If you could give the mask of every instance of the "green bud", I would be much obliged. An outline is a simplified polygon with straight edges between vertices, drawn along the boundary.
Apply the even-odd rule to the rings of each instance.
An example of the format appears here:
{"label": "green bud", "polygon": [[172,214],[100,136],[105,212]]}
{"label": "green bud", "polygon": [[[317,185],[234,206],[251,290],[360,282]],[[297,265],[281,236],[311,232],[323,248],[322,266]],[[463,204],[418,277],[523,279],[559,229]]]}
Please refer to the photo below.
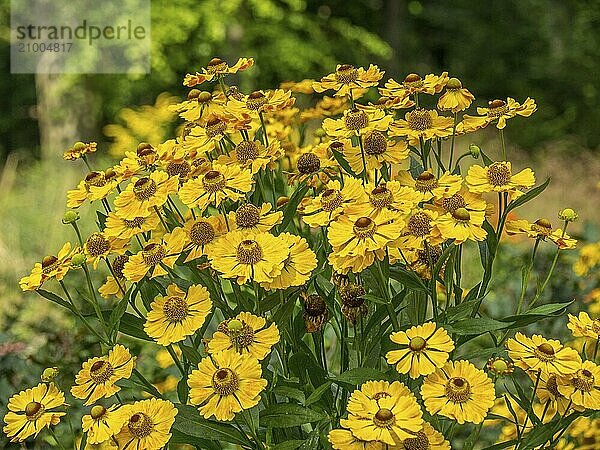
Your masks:
{"label": "green bud", "polygon": [[227,325],[228,329],[234,331],[239,331],[243,328],[243,324],[240,320],[236,319],[233,319],[229,321]]}
{"label": "green bud", "polygon": [[85,254],[81,253],[78,253],[74,255],[71,260],[71,264],[74,266],[80,266],[84,264],[86,260],[86,258]]}
{"label": "green bud", "polygon": [[82,150],[86,148],[87,146],[86,144],[80,141],[79,141],[74,144],[73,149],[78,150]]}
{"label": "green bud", "polygon": [[65,212],[65,213],[62,220],[63,224],[71,224],[77,221],[80,217],[77,211],[71,210],[69,210]]}
{"label": "green bud", "polygon": [[314,132],[314,135],[317,137],[322,138],[320,137],[325,137],[326,135],[325,131],[321,128],[317,128]]}
{"label": "green bud", "polygon": [[573,222],[577,220],[578,220],[578,215],[574,210],[570,208],[567,208],[560,211],[558,215],[559,219],[569,222]]}
{"label": "green bud", "polygon": [[457,90],[462,88],[462,84],[460,80],[457,78],[450,78],[446,85],[447,88],[451,90]]}
{"label": "green bud", "polygon": [[46,368],[43,372],[41,376],[41,381],[44,382],[49,382],[53,381],[58,374],[60,370],[56,367],[52,367],[50,368]]}
{"label": "green bud", "polygon": [[481,151],[480,147],[474,144],[471,144],[469,147],[469,151],[471,155],[474,159],[478,159],[481,153]]}

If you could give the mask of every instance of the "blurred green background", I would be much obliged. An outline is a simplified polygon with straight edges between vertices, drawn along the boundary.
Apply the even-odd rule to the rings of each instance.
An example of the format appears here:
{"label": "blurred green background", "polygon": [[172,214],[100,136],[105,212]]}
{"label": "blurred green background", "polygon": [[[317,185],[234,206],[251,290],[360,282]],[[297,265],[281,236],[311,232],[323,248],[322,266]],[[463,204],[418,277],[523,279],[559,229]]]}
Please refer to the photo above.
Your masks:
{"label": "blurred green background", "polygon": [[[554,182],[526,217],[535,221],[542,214],[554,220],[557,210],[569,206],[578,210],[582,220],[573,227],[578,238],[595,239],[593,223],[598,223],[600,120],[600,1],[570,0],[421,0],[204,0],[152,1],[152,72],[147,75],[14,75],[10,73],[10,0],[0,0],[0,95],[2,110],[0,133],[0,413],[9,395],[33,384],[44,366],[68,366],[61,377],[67,385],[80,363],[97,349],[86,344],[86,335],[56,308],[32,294],[21,294],[17,283],[43,255],[57,251],[65,240],[74,240],[71,230],[60,223],[65,207],[65,194],[85,173],[81,164],[62,161],[62,152],[76,141],[98,141],[100,150],[93,158],[96,168],[108,165],[107,157],[101,155],[111,143],[106,124],[125,124],[121,109],[153,104],[163,91],[184,98],[183,76],[204,66],[215,55],[233,62],[240,56],[253,57],[257,65],[242,76],[241,89],[271,88],[283,81],[320,77],[333,71],[337,62],[363,66],[373,63],[386,71],[385,80],[391,77],[401,81],[409,72],[424,74],[445,70],[462,81],[477,97],[476,105],[484,107],[488,100],[510,96],[520,102],[529,96],[535,98],[540,109],[529,119],[512,121],[507,131],[511,159],[520,167],[532,165],[540,181],[551,175]],[[553,294],[558,302],[572,296],[578,286],[571,279],[569,265],[564,266]],[[514,295],[515,283],[498,277],[499,296]]]}

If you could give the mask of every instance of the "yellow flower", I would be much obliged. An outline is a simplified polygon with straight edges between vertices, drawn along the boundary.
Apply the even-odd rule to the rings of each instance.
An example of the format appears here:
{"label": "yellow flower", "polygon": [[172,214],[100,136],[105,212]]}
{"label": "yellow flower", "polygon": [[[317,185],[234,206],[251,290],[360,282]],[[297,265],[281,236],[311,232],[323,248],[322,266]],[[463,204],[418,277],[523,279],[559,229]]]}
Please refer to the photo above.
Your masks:
{"label": "yellow flower", "polygon": [[130,220],[120,217],[111,211],[106,219],[105,226],[103,233],[107,238],[118,238],[128,241],[136,235],[138,234],[157,229],[160,223],[160,219],[155,211],[151,211],[150,215],[137,217]]}
{"label": "yellow flower", "polygon": [[57,411],[54,409],[65,404],[65,398],[63,393],[52,383],[41,383],[36,386],[20,392],[12,396],[9,400],[7,405],[8,411],[4,418],[5,425],[3,429],[4,433],[9,437],[11,442],[21,442],[31,435],[36,436],[43,428],[58,425],[60,418],[67,413]]}
{"label": "yellow flower", "polygon": [[278,329],[274,323],[265,329],[266,321],[263,317],[255,316],[248,312],[241,312],[235,318],[226,320],[220,323],[208,344],[208,353],[215,354],[224,350],[231,349],[241,354],[249,354],[258,360],[262,360],[270,353],[272,346],[279,342],[280,337]]}
{"label": "yellow flower", "polygon": [[360,391],[354,391],[354,402],[351,410],[348,419],[342,422],[342,426],[349,429],[358,439],[369,441],[379,441],[389,445],[397,445],[402,440],[412,437],[412,433],[418,433],[422,428],[423,422],[421,410],[413,394],[403,395],[383,396],[377,399],[370,398]]}
{"label": "yellow flower", "polygon": [[188,336],[193,335],[204,323],[212,307],[212,302],[206,287],[198,285],[191,285],[186,293],[174,284],[167,286],[167,296],[157,296],[151,304],[151,309],[148,313],[144,327],[145,332],[160,344],[166,346],[183,340]]}
{"label": "yellow flower", "polygon": [[385,248],[400,236],[400,232],[404,225],[404,220],[399,214],[386,211],[374,218],[362,217],[355,220],[343,215],[329,226],[327,234],[328,239],[334,250],[329,254],[329,260],[335,271],[344,273],[350,269],[355,273],[363,270],[374,262],[375,258],[382,260],[385,255]]}
{"label": "yellow flower", "polygon": [[236,278],[238,284],[243,284],[249,280],[255,281],[259,283],[270,282],[281,273],[285,260],[289,254],[289,248],[281,244],[282,240],[267,233],[250,234],[237,230],[221,236],[207,252],[212,268],[222,273],[223,278]]}
{"label": "yellow flower", "polygon": [[453,212],[439,216],[437,220],[437,226],[442,236],[446,239],[454,239],[456,244],[461,244],[468,240],[481,241],[486,238],[487,233],[482,227],[485,217],[485,211],[470,211],[463,207],[455,209]]}
{"label": "yellow flower", "polygon": [[524,169],[513,176],[511,162],[502,162],[496,162],[489,166],[483,167],[476,165],[471,166],[465,179],[469,190],[474,193],[495,192],[514,192],[519,189],[532,187],[535,183],[535,177],[533,171],[529,168]]}
{"label": "yellow flower", "polygon": [[124,425],[120,432],[117,434],[116,439],[121,449],[131,449],[158,450],[164,447],[170,439],[171,435],[170,431],[178,411],[170,401],[153,398],[148,400],[138,401],[132,404],[128,404],[121,407]]}
{"label": "yellow flower", "polygon": [[83,247],[84,252],[87,257],[87,262],[92,264],[94,269],[96,269],[101,259],[106,259],[110,253],[114,253],[120,255],[126,252],[128,245],[128,240],[124,240],[120,237],[118,238],[111,236],[110,237],[101,232],[94,232],[85,240]]}
{"label": "yellow flower", "polygon": [[139,217],[146,217],[151,215],[153,208],[161,206],[167,201],[168,195],[177,192],[178,184],[178,177],[170,177],[166,172],[158,171],[154,171],[147,177],[138,178],[134,177],[126,189],[115,198],[114,204],[117,209],[116,215],[124,219],[133,220]]}
{"label": "yellow flower", "polygon": [[395,176],[395,180],[399,181],[401,185],[410,187],[421,195],[419,202],[425,202],[434,198],[439,199],[449,197],[459,192],[463,181],[460,175],[453,175],[446,171],[439,179],[433,174],[431,168],[422,172],[415,180],[408,171],[401,171]]}
{"label": "yellow flower", "polygon": [[385,450],[387,445],[379,441],[368,441],[359,439],[354,436],[350,430],[344,429],[332,429],[328,434],[328,439],[334,450]]}
{"label": "yellow flower", "polygon": [[580,312],[578,316],[576,317],[570,314],[568,316],[569,321],[566,328],[570,329],[574,337],[584,337],[596,340],[600,337],[600,320],[591,318],[587,312]]}
{"label": "yellow flower", "polygon": [[384,163],[391,164],[399,164],[408,159],[409,151],[406,141],[388,139],[381,131],[375,130],[368,130],[361,136],[364,153],[364,165],[363,162],[363,153],[359,147],[350,145],[344,146],[343,151],[345,157],[355,174],[361,174],[364,170],[365,163],[367,171],[379,170]]}
{"label": "yellow flower", "polygon": [[243,196],[252,189],[254,181],[251,172],[234,165],[226,166],[213,162],[212,169],[201,178],[192,179],[184,184],[179,191],[178,195],[182,202],[190,208],[197,207],[203,212],[211,203],[218,208],[225,199],[235,202],[245,197]]}
{"label": "yellow flower", "polygon": [[341,139],[364,135],[374,131],[383,132],[387,131],[394,118],[384,112],[386,111],[374,109],[368,110],[355,108],[353,109],[345,110],[342,118],[338,119],[326,118],[323,122],[322,126],[327,135],[334,139]]}
{"label": "yellow flower", "polygon": [[600,410],[600,367],[588,359],[582,363],[576,372],[570,375],[568,384],[558,384],[558,390],[561,394],[569,399],[576,406],[588,409],[596,410]]}
{"label": "yellow flower", "polygon": [[[550,374],[543,372],[539,372],[538,387],[537,386],[536,394],[541,404],[545,405],[548,401],[550,404],[549,409],[556,411],[560,414],[564,415],[570,402],[568,397],[567,397],[560,392],[559,386],[564,385],[568,385],[570,381],[567,377],[554,374]],[[527,372],[534,383],[537,381],[538,372]]]}
{"label": "yellow flower", "polygon": [[176,112],[183,119],[190,122],[198,120],[204,116],[212,114],[221,115],[225,114],[225,109],[226,99],[224,93],[217,91],[212,92],[205,91],[201,91],[197,89],[191,89],[188,93],[186,101],[173,105],[169,105],[168,110]]}
{"label": "yellow flower", "polygon": [[251,173],[255,174],[262,169],[271,168],[275,167],[275,162],[284,155],[284,151],[280,144],[279,140],[271,140],[267,148],[260,141],[250,140],[243,140],[236,144],[234,149],[227,154],[220,155],[217,161],[218,164],[226,166],[234,164],[239,166],[242,169],[250,169]]}
{"label": "yellow flower", "polygon": [[560,249],[571,249],[575,248],[577,244],[577,240],[573,239],[566,233],[565,233],[560,229],[553,229],[549,220],[542,218],[530,224],[526,219],[511,220],[507,221],[505,230],[508,235],[513,235],[524,234],[531,238],[544,240],[548,239],[557,245]]}
{"label": "yellow flower", "polygon": [[371,64],[367,70],[361,67],[357,68],[349,64],[336,65],[336,72],[323,77],[319,82],[314,82],[312,86],[315,91],[319,93],[323,92],[327,90],[336,90],[335,97],[341,97],[349,95],[354,90],[359,90],[368,88],[377,85],[385,73],[379,70],[376,65]]}
{"label": "yellow flower", "polygon": [[425,241],[432,247],[442,243],[444,239],[441,235],[438,225],[438,215],[436,211],[419,208],[415,208],[406,220],[406,226],[402,231],[401,237],[397,242],[395,246],[404,249],[421,249],[425,248]]}
{"label": "yellow flower", "polygon": [[195,405],[199,405],[200,414],[205,418],[209,418],[213,416],[218,420],[225,421],[232,420],[237,412],[254,407],[260,402],[260,392],[266,388],[267,382],[262,376],[262,370],[258,360],[249,354],[240,354],[233,350],[225,350],[209,357],[203,358],[198,365],[198,370],[193,370],[188,379],[190,402]]}
{"label": "yellow flower", "polygon": [[187,237],[184,251],[190,251],[184,262],[188,262],[201,257],[206,254],[208,248],[215,243],[217,238],[227,232],[226,222],[220,214],[219,216],[200,217],[196,219],[191,219],[185,222],[183,229],[186,233]]}
{"label": "yellow flower", "polygon": [[337,164],[334,159],[333,154],[328,144],[316,144],[318,145],[308,147],[309,150],[299,155],[296,162],[297,173],[289,174],[288,180],[288,184],[291,185],[296,182],[300,183],[304,183],[315,188],[319,182],[326,183],[333,176],[338,173]]}
{"label": "yellow flower", "polygon": [[460,424],[467,422],[482,423],[489,409],[494,405],[495,397],[495,390],[492,381],[487,374],[468,361],[463,360],[458,362],[449,361],[444,367],[437,370],[426,378],[421,388],[421,393],[427,411],[431,414],[438,414],[455,420]]}
{"label": "yellow flower", "polygon": [[358,416],[360,416],[364,408],[364,402],[368,400],[373,400],[378,401],[384,398],[392,398],[409,397],[414,400],[415,398],[414,394],[402,383],[398,381],[391,382],[380,380],[379,381],[372,380],[366,382],[361,385],[359,390],[356,390],[352,393],[348,402],[347,409],[349,413]]}
{"label": "yellow flower", "polygon": [[469,107],[474,99],[474,96],[467,89],[462,87],[462,83],[456,78],[450,78],[446,85],[446,89],[438,101],[437,107],[441,110],[449,110],[455,113],[465,110]]}
{"label": "yellow flower", "polygon": [[84,142],[76,142],[73,146],[64,152],[63,157],[66,160],[75,160],[81,158],[87,154],[96,152],[97,148],[97,142],[82,143]]}
{"label": "yellow flower", "polygon": [[20,287],[23,291],[36,290],[46,281],[51,278],[55,278],[60,282],[64,277],[71,267],[71,260],[73,256],[81,251],[80,247],[75,247],[71,252],[71,243],[67,242],[63,246],[58,253],[57,256],[51,255],[44,257],[41,263],[35,263],[30,275],[20,279],[19,283]]}
{"label": "yellow flower", "polygon": [[289,249],[289,254],[285,260],[280,274],[274,277],[272,281],[260,283],[264,289],[285,289],[292,286],[304,286],[309,279],[312,272],[317,266],[318,262],[315,253],[310,248],[308,243],[305,238],[287,233],[282,233],[277,237],[285,246]]}
{"label": "yellow flower", "polygon": [[186,129],[185,136],[181,144],[184,149],[190,152],[206,153],[207,154],[220,147],[225,135],[236,131],[236,121],[233,116],[225,114],[221,115],[215,114],[209,114],[204,118],[197,122],[192,122]]}
{"label": "yellow flower", "polygon": [[398,447],[398,450],[451,450],[450,443],[444,439],[444,435],[433,428],[429,423],[424,421],[423,424],[423,429],[409,438],[403,440]]}
{"label": "yellow flower", "polygon": [[262,113],[266,113],[278,111],[289,108],[294,105],[296,99],[291,96],[291,91],[279,89],[263,91],[255,91],[246,96],[240,96],[240,98],[231,97],[227,103],[227,108],[230,113],[242,117],[246,115],[256,118]]}
{"label": "yellow flower", "polygon": [[373,183],[369,183],[364,187],[368,194],[367,196],[355,200],[353,204],[348,207],[346,212],[349,216],[360,215],[372,218],[376,217],[384,211],[391,211],[402,215],[407,216],[414,207],[418,204],[421,199],[421,195],[409,187],[400,185],[400,182],[392,180],[388,182],[382,182],[376,187]]}
{"label": "yellow flower", "polygon": [[506,101],[497,99],[489,102],[488,108],[477,108],[478,116],[464,115],[463,120],[457,127],[457,132],[466,133],[486,127],[489,123],[495,123],[497,128],[501,129],[505,128],[507,120],[519,115],[527,118],[537,110],[537,106],[534,100],[528,97],[522,105],[517,102],[509,96]]}
{"label": "yellow flower", "polygon": [[405,114],[405,119],[398,119],[391,124],[389,135],[393,137],[406,137],[411,145],[419,145],[420,139],[427,140],[434,138],[444,138],[452,135],[454,120],[450,117],[442,116],[438,115],[437,111],[421,108],[417,108]]}
{"label": "yellow flower", "polygon": [[410,96],[408,95],[423,93],[430,95],[432,95],[440,92],[447,83],[449,79],[447,72],[444,72],[439,76],[432,74],[426,75],[424,79],[417,74],[412,73],[406,76],[403,82],[399,83],[392,79],[385,83],[385,87],[379,89],[380,95],[387,97],[395,97],[404,98]]}
{"label": "yellow flower", "polygon": [[348,99],[345,97],[331,97],[325,96],[317,101],[316,105],[312,108],[308,108],[301,111],[300,116],[300,121],[303,122],[313,119],[322,119],[326,117],[330,117],[342,114],[344,110],[348,108]]}
{"label": "yellow flower", "polygon": [[280,224],[283,218],[283,213],[280,211],[270,213],[272,206],[270,203],[264,203],[259,207],[249,203],[244,203],[239,206],[235,212],[231,211],[228,215],[228,221],[231,230],[238,230],[251,233],[265,233],[269,231],[276,225]]}
{"label": "yellow flower", "polygon": [[123,274],[124,265],[129,259],[129,255],[117,255],[110,264],[112,271],[111,271],[114,276],[108,276],[105,282],[98,290],[103,298],[107,298],[111,296],[116,296],[121,299],[127,290],[126,279]]}
{"label": "yellow flower", "polygon": [[600,242],[595,242],[597,243],[587,244],[582,247],[580,251],[578,260],[574,263],[573,268],[574,272],[579,276],[584,276],[588,274],[590,270],[591,270],[600,264]]}
{"label": "yellow flower", "polygon": [[78,185],[76,189],[67,191],[67,206],[70,208],[79,208],[87,199],[91,202],[105,198],[116,189],[120,181],[120,177],[112,168],[105,171],[107,172],[99,171],[90,172]]}
{"label": "yellow flower", "polygon": [[99,444],[104,442],[119,433],[124,423],[121,411],[116,404],[106,408],[101,405],[96,405],[91,408],[90,413],[82,417],[82,431],[87,434],[87,442],[91,444]]}
{"label": "yellow flower", "polygon": [[327,226],[341,215],[352,203],[366,200],[365,193],[360,180],[350,177],[345,177],[343,189],[340,182],[336,180],[329,181],[326,186],[326,189],[319,194],[316,198],[310,199],[308,197],[300,209],[301,219],[311,227]]}
{"label": "yellow flower", "polygon": [[118,380],[129,378],[134,368],[136,358],[130,354],[129,350],[117,343],[109,352],[107,356],[98,357],[94,357],[83,363],[82,368],[78,373],[75,380],[76,384],[71,389],[71,394],[76,398],[86,400],[84,404],[89,405],[104,397],[108,398],[118,392],[121,388],[115,384]]}
{"label": "yellow flower", "polygon": [[513,360],[516,366],[527,371],[535,371],[540,370],[545,373],[563,375],[568,375],[573,373],[578,370],[581,363],[581,359],[578,353],[573,349],[564,346],[557,340],[548,340],[539,335],[535,334],[530,338],[519,332],[517,332],[514,339],[512,338],[508,340],[507,345],[509,357]]}
{"label": "yellow flower", "polygon": [[159,240],[154,240],[146,244],[143,249],[134,255],[130,256],[128,261],[125,265],[123,271],[124,276],[130,281],[138,282],[150,272],[150,278],[165,275],[169,272],[164,267],[173,268],[175,262],[181,253],[185,244],[186,234],[182,228],[178,227],[171,232],[165,235]]}
{"label": "yellow flower", "polygon": [[254,62],[253,58],[239,58],[237,62],[231,67],[223,60],[217,57],[211,59],[206,68],[201,68],[202,73],[196,72],[193,74],[186,74],[183,84],[188,87],[192,87],[203,83],[207,81],[211,81],[216,77],[235,73],[246,70],[253,66]]}
{"label": "yellow flower", "polygon": [[412,327],[405,332],[401,331],[390,334],[390,339],[401,346],[401,350],[395,350],[389,351],[386,355],[387,362],[390,364],[395,364],[398,372],[404,374],[408,373],[411,378],[415,379],[422,375],[428,375],[432,373],[437,369],[443,367],[448,359],[450,353],[454,348],[454,343],[444,328],[437,328],[435,323],[429,321],[428,323]]}
{"label": "yellow flower", "polygon": [[136,152],[125,152],[125,157],[120,161],[118,165],[113,168],[123,179],[129,179],[136,175],[146,171],[151,171],[155,168],[155,164],[157,156],[155,149],[149,143],[140,143],[137,148]]}

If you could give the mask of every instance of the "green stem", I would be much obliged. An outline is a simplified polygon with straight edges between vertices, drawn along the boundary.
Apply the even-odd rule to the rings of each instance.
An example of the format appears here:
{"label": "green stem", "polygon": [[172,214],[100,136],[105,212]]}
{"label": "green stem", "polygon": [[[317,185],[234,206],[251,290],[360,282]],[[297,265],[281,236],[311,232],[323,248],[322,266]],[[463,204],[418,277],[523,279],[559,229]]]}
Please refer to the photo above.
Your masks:
{"label": "green stem", "polygon": [[173,349],[172,345],[168,345],[166,348],[174,362],[178,368],[183,377],[185,377],[186,376],[186,372],[180,362],[174,350]]}
{"label": "green stem", "polygon": [[99,338],[102,344],[108,345],[107,340],[96,331],[78,309],[74,303],[63,281],[59,281],[59,282],[68,299],[71,306],[71,310],[82,322],[86,327],[91,332],[97,337]]}
{"label": "green stem", "polygon": [[367,179],[367,169],[365,155],[362,139],[362,137],[359,133],[358,138],[361,153],[361,157],[363,165],[363,170],[362,175],[363,185],[364,185]]}
{"label": "green stem", "polygon": [[262,111],[259,111],[258,115],[259,115],[260,120],[263,131],[263,138],[265,146],[267,147],[270,145],[269,144],[266,127]]}
{"label": "green stem", "polygon": [[92,297],[94,310],[100,322],[106,330],[107,325],[102,314],[96,294],[95,290],[93,286],[90,274],[88,269],[85,264],[82,266],[86,277],[88,289]]}
{"label": "green stem", "polygon": [[60,449],[65,450],[65,447],[61,444],[56,435],[53,429],[54,428],[48,427],[49,430],[51,435],[52,435],[57,444]]}
{"label": "green stem", "polygon": [[457,113],[454,113],[453,133],[452,135],[451,142],[451,146],[449,163],[448,167],[451,168],[452,166],[454,151],[455,138],[456,134],[457,120]]}
{"label": "green stem", "polygon": [[503,159],[503,161],[507,161],[507,155],[505,142],[503,129],[500,129],[499,132],[501,144]]}
{"label": "green stem", "polygon": [[531,272],[533,267],[534,261],[539,243],[541,239],[536,239],[528,266],[527,266],[524,279],[522,284],[520,297],[516,313],[516,315],[519,315],[522,309],[523,301],[526,293]]}

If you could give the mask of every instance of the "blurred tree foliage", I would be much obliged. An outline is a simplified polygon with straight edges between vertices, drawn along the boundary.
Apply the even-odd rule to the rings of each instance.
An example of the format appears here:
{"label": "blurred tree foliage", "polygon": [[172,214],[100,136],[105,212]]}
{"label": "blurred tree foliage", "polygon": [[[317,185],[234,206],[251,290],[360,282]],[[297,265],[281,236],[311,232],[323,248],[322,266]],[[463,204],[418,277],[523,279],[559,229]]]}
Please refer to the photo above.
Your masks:
{"label": "blurred tree foliage", "polygon": [[[600,102],[600,86],[596,78],[600,70],[600,0],[489,0],[484,2],[431,0],[243,0],[181,0],[174,2],[152,1],[152,72],[149,76],[84,75],[68,81],[74,90],[85,90],[93,103],[85,106],[95,121],[89,136],[72,136],[78,139],[100,139],[102,124],[114,122],[119,110],[126,106],[153,103],[158,93],[165,91],[184,96],[181,80],[186,72],[198,69],[216,54],[233,62],[238,56],[253,56],[258,64],[245,78],[243,88],[273,86],[283,80],[317,77],[330,72],[339,61],[358,65],[376,63],[398,79],[413,71],[424,73],[443,69],[460,78],[477,96],[480,105],[493,98],[511,96],[519,100],[532,95],[541,107],[534,117],[535,126],[511,130],[511,138],[528,149],[534,149],[544,141],[569,139],[578,145],[594,148],[600,146],[600,110],[594,106]],[[3,82],[0,91],[8,109],[0,124],[0,163],[10,151],[22,150],[29,155],[39,155],[38,122],[40,112],[36,105],[35,76],[9,74],[9,0],[0,0],[0,50]],[[51,154],[58,155],[62,149],[52,149]]]}

